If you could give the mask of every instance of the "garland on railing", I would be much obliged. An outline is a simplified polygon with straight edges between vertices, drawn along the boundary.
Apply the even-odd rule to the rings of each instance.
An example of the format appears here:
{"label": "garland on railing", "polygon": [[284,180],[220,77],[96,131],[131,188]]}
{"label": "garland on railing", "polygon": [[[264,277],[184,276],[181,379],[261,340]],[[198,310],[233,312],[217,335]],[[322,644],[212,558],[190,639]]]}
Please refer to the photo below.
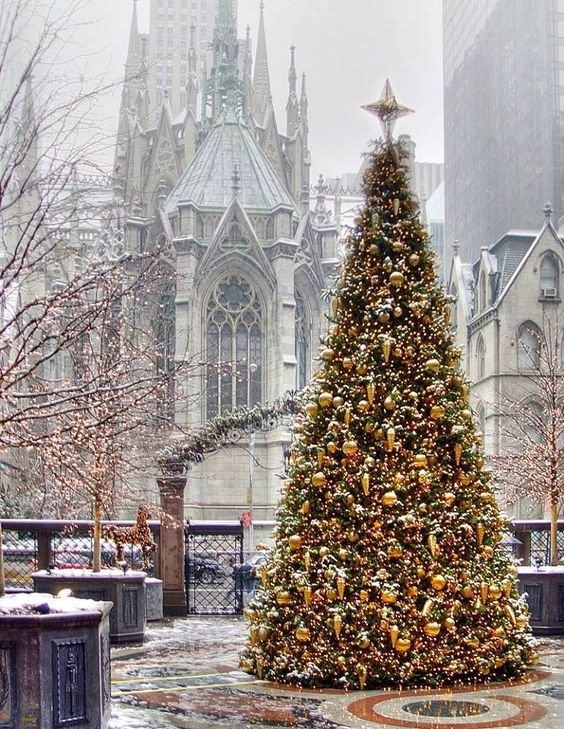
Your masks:
{"label": "garland on railing", "polygon": [[210,420],[199,430],[167,445],[161,452],[158,460],[162,471],[169,473],[181,473],[186,471],[190,464],[202,462],[210,454],[224,447],[236,444],[246,435],[254,431],[265,431],[274,429],[284,417],[293,416],[299,407],[299,394],[295,391],[290,391],[271,404],[257,404],[251,408],[244,406],[222,414]]}

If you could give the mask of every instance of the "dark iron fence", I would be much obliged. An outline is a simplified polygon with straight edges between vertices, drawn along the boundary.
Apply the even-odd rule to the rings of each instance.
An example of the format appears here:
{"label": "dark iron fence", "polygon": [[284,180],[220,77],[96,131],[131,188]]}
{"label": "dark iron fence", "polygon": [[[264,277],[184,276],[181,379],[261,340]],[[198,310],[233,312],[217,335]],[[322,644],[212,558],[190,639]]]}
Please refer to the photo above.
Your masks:
{"label": "dark iron fence", "polygon": [[[34,571],[56,567],[63,568],[82,568],[91,566],[93,550],[93,521],[41,520],[19,520],[1,519],[4,540],[3,549],[6,585],[9,590],[32,590],[32,575]],[[153,553],[149,571],[151,575],[158,576],[158,560],[160,524],[156,520],[149,523],[157,547]],[[110,540],[102,538],[102,562],[104,566],[114,566],[116,557],[115,544]],[[125,549],[125,559],[131,568],[142,568],[142,557],[140,548],[134,545],[127,545]],[[133,526],[135,521],[104,521],[103,526],[114,524],[121,526]]]}
{"label": "dark iron fence", "polygon": [[239,523],[188,523],[185,530],[185,579],[188,615],[237,615],[243,612],[243,583],[241,566],[243,562],[243,526]]}
{"label": "dark iron fence", "polygon": [[[514,545],[514,554],[525,566],[537,563],[544,565],[550,564],[550,522],[546,520],[513,520],[510,525],[511,534],[519,543]],[[558,520],[558,552],[559,560],[564,564],[564,520]]]}

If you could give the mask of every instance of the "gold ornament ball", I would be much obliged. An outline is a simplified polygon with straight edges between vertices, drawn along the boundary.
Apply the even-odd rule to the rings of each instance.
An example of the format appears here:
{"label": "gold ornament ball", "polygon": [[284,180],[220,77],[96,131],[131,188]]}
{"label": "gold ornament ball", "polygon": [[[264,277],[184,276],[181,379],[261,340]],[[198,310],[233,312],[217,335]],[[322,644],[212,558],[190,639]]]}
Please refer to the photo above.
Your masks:
{"label": "gold ornament ball", "polygon": [[324,546],[321,546],[319,550],[319,555],[322,557],[329,555],[330,551],[328,547]]}
{"label": "gold ornament ball", "polygon": [[492,584],[489,586],[488,593],[488,598],[492,600],[498,600],[501,596],[502,592],[501,587],[497,584]]}
{"label": "gold ornament ball", "polygon": [[411,647],[411,640],[404,638],[398,638],[395,644],[395,649],[397,653],[403,654],[407,653]]}
{"label": "gold ornament ball", "polygon": [[388,506],[393,506],[397,503],[398,499],[397,494],[393,491],[389,491],[384,493],[381,499],[383,505]]}
{"label": "gold ornament ball", "polygon": [[445,409],[443,406],[439,405],[434,405],[431,409],[431,418],[435,420],[440,420],[444,418],[446,413]]}
{"label": "gold ornament ball", "polygon": [[462,589],[462,596],[469,600],[473,598],[474,597],[474,593],[473,588],[469,585],[465,585]]}
{"label": "gold ornament ball", "polygon": [[438,372],[440,368],[440,361],[434,358],[429,358],[425,363],[425,369],[430,371],[434,373]]}
{"label": "gold ornament ball", "polygon": [[436,574],[431,577],[431,585],[435,590],[439,591],[443,589],[446,585],[446,579],[442,574]]}
{"label": "gold ornament ball", "polygon": [[409,256],[408,260],[409,264],[413,267],[414,267],[418,265],[420,261],[420,257],[417,253],[413,253]]}
{"label": "gold ornament ball", "polygon": [[298,627],[295,632],[296,637],[298,641],[303,642],[308,642],[310,639],[310,632],[308,628],[302,627]]}
{"label": "gold ornament ball", "polygon": [[402,316],[403,312],[402,308],[398,306],[395,306],[393,310],[393,314],[395,318],[399,318]]}
{"label": "gold ornament ball", "polygon": [[381,594],[381,598],[383,603],[388,604],[393,604],[395,603],[397,599],[397,595],[394,591],[390,590],[383,590]]}
{"label": "gold ornament ball", "polygon": [[403,274],[399,271],[395,271],[390,274],[389,281],[391,285],[396,288],[401,287],[404,283],[405,279]]}
{"label": "gold ornament ball", "polygon": [[318,405],[315,403],[311,403],[311,402],[306,404],[305,409],[306,414],[310,417],[313,418],[317,416],[319,410],[318,409]]}
{"label": "gold ornament ball", "polygon": [[366,412],[369,408],[369,402],[366,400],[360,400],[357,405],[357,409],[361,412]]}
{"label": "gold ornament ball", "polygon": [[343,453],[347,456],[354,455],[358,450],[358,444],[354,441],[350,440],[352,441],[345,441],[343,445]]}
{"label": "gold ornament ball", "polygon": [[294,534],[295,535],[291,535],[288,539],[288,542],[291,550],[294,551],[298,550],[301,546],[303,542],[302,538],[300,535]]}
{"label": "gold ornament ball", "polygon": [[312,477],[311,481],[313,486],[318,487],[322,487],[326,484],[327,479],[324,473],[322,472],[316,472]]}
{"label": "gold ornament ball", "polygon": [[441,628],[440,624],[436,622],[430,622],[425,624],[424,629],[425,634],[430,637],[435,637],[439,635]]}
{"label": "gold ornament ball", "polygon": [[365,590],[360,590],[359,595],[359,599],[363,602],[367,602],[369,599],[369,592]]}
{"label": "gold ornament ball", "polygon": [[422,468],[426,466],[427,466],[427,456],[424,454],[419,453],[415,455],[414,460],[414,465],[418,468]]}
{"label": "gold ornament ball", "polygon": [[329,392],[323,392],[319,395],[318,400],[319,404],[322,408],[326,408],[331,406],[333,402],[333,395]]}
{"label": "gold ornament ball", "polygon": [[343,360],[343,367],[348,370],[352,369],[354,365],[354,364],[353,360],[349,357],[344,357]]}
{"label": "gold ornament ball", "polygon": [[378,315],[378,319],[379,323],[386,323],[389,321],[390,317],[388,313],[386,312],[382,312]]}
{"label": "gold ornament ball", "polygon": [[338,450],[338,446],[335,442],[331,441],[327,443],[327,449],[329,453],[333,454],[337,452]]}
{"label": "gold ornament ball", "polygon": [[321,355],[321,359],[327,362],[329,362],[333,360],[335,356],[335,351],[331,348],[326,348],[322,350]]}
{"label": "gold ornament ball", "polygon": [[333,399],[333,406],[337,408],[342,406],[344,403],[344,399],[340,396],[335,396]]}
{"label": "gold ornament ball", "polygon": [[347,535],[348,540],[352,543],[356,543],[359,539],[359,535],[355,532],[351,530],[352,531],[349,531]]}
{"label": "gold ornament ball", "polygon": [[378,255],[379,251],[379,248],[377,244],[373,243],[369,246],[368,250],[370,254],[374,255]]}
{"label": "gold ornament ball", "polygon": [[388,411],[392,411],[396,409],[397,406],[396,403],[392,397],[389,396],[385,398],[384,402],[384,406]]}

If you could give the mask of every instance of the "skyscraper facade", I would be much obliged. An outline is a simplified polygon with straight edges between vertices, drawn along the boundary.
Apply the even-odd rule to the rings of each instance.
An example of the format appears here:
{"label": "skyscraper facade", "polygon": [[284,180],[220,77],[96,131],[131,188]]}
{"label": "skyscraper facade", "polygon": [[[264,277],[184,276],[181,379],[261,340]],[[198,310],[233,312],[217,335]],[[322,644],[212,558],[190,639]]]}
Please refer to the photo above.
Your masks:
{"label": "skyscraper facade", "polygon": [[150,13],[150,33],[148,37],[148,72],[149,92],[152,103],[159,107],[166,92],[174,115],[186,106],[186,86],[188,77],[190,47],[194,49],[199,67],[207,62],[207,57],[212,44],[217,5],[217,0],[151,0]]}
{"label": "skyscraper facade", "polygon": [[447,0],[443,0],[444,45],[445,171],[446,235],[447,247],[457,239],[466,260],[477,260],[481,246],[490,244],[510,229],[534,227],[545,202],[551,201],[557,218],[564,213],[564,0]]}

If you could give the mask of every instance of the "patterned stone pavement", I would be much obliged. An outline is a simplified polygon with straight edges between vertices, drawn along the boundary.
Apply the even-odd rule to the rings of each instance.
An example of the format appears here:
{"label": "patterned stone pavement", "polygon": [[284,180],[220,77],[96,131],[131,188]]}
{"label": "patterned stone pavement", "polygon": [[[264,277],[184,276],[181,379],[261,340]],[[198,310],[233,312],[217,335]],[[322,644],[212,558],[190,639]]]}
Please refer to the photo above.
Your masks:
{"label": "patterned stone pavement", "polygon": [[113,709],[111,729],[231,729],[287,727],[314,729],[337,729],[341,727],[384,729],[391,727],[414,729],[564,729],[564,641],[545,640],[541,645],[541,663],[520,683],[483,685],[462,690],[380,691],[353,692],[289,690],[260,681],[238,670],[238,656],[246,638],[243,620],[223,618],[188,618],[169,621],[149,628],[144,646],[116,648],[113,652]]}

